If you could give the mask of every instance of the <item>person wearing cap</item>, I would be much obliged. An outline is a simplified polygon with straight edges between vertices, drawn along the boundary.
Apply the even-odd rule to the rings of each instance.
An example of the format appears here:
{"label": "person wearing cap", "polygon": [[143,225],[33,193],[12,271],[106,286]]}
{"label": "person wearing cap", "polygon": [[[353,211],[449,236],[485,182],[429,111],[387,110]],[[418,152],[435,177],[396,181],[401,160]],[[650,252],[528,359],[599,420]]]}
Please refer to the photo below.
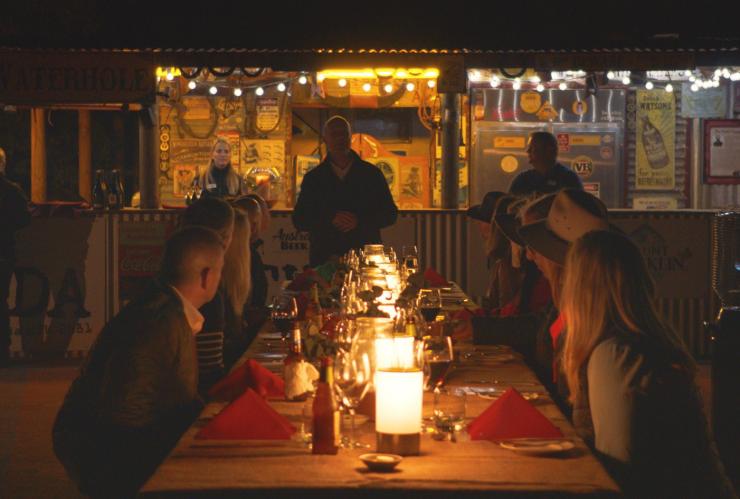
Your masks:
{"label": "person wearing cap", "polygon": [[[640,249],[622,233],[598,230],[589,232],[576,241],[568,252],[560,306],[568,321],[568,330],[563,351],[562,363],[573,406],[573,424],[577,432],[595,452],[627,497],[664,498],[684,497],[732,498],[736,496],[723,468],[704,413],[700,393],[695,381],[696,365],[677,333],[664,323],[656,307],[655,286]],[[558,229],[565,230],[575,221],[563,219]]]}
{"label": "person wearing cap", "polygon": [[517,175],[508,189],[511,194],[519,196],[524,195],[554,193],[564,188],[583,189],[582,184],[577,174],[557,161],[558,146],[557,139],[549,132],[540,131],[531,133],[527,150],[529,162],[533,168]]}
{"label": "person wearing cap", "polygon": [[351,125],[341,116],[334,116],[325,123],[323,137],[328,152],[324,161],[305,175],[302,182],[299,196],[291,216],[296,229],[309,232],[309,263],[313,268],[354,249],[362,248],[365,244],[381,243],[380,229],[392,225],[396,222],[398,211],[383,173],[375,166],[361,159],[351,148]]}

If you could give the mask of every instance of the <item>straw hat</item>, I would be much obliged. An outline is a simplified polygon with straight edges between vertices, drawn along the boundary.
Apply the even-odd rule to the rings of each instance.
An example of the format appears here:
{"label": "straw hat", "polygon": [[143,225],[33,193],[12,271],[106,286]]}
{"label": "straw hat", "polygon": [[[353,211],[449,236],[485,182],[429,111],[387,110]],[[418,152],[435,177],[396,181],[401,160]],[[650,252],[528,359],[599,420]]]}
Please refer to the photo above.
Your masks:
{"label": "straw hat", "polygon": [[569,189],[563,189],[554,196],[547,218],[534,223],[522,226],[518,229],[518,233],[525,244],[552,261],[563,265],[570,245],[586,233],[596,230],[606,230],[610,228],[607,218],[607,210],[604,204],[597,198],[581,190]]}

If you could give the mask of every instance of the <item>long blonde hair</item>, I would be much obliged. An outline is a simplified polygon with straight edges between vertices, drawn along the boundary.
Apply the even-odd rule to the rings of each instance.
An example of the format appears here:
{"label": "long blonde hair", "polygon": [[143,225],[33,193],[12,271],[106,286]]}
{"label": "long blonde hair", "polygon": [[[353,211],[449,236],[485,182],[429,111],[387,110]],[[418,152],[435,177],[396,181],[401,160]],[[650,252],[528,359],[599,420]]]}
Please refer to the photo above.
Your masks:
{"label": "long blonde hair", "polygon": [[647,337],[660,347],[662,352],[668,354],[668,359],[692,373],[694,368],[693,361],[675,332],[660,319],[655,305],[654,284],[644,259],[636,245],[624,235],[608,231],[593,231],[585,235],[573,244],[566,258],[564,282],[560,304],[560,310],[564,315],[568,327],[563,354],[563,367],[570,394],[570,400],[574,401],[581,388],[581,374],[593,350],[598,344],[616,331]]}
{"label": "long blonde hair", "polygon": [[244,305],[251,290],[251,260],[249,243],[250,233],[250,227],[247,213],[238,207],[235,211],[233,236],[231,243],[226,251],[222,276],[222,285],[225,292],[227,302],[237,316],[241,316]]}
{"label": "long blonde hair", "polygon": [[[228,165],[225,167],[228,171],[226,179],[226,185],[230,196],[236,196],[241,194],[242,188],[242,183],[238,174],[234,169],[230,159]],[[201,174],[201,187],[205,189],[208,185],[216,183],[213,177],[212,171],[215,167],[213,158],[211,158],[208,168]],[[220,137],[215,140],[211,150],[211,156],[218,145],[223,144],[227,146],[231,153],[232,147],[228,140]]]}

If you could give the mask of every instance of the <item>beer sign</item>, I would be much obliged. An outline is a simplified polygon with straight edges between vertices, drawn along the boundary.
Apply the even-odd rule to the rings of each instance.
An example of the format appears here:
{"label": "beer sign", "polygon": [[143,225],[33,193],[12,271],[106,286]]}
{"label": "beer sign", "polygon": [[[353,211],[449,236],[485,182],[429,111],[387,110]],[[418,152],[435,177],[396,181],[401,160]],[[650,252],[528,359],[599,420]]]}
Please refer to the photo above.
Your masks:
{"label": "beer sign", "polygon": [[660,90],[651,91],[643,90],[637,90],[636,119],[637,124],[636,145],[636,170],[635,189],[640,190],[672,190],[675,186],[675,124],[676,114],[674,94]]}

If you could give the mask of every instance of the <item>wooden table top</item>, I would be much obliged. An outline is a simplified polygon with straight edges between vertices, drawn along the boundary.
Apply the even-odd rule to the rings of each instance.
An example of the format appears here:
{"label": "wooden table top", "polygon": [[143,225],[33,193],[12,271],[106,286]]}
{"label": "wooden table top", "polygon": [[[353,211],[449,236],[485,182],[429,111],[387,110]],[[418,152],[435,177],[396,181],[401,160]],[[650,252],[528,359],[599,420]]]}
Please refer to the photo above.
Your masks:
{"label": "wooden table top", "polygon": [[[147,497],[225,497],[295,497],[299,494],[320,497],[407,497],[411,494],[421,494],[425,497],[464,496],[488,496],[494,493],[544,497],[580,495],[595,497],[619,495],[619,489],[553,402],[535,376],[518,355],[502,347],[474,347],[469,344],[456,345],[461,360],[448,377],[448,385],[467,387],[470,392],[466,397],[466,420],[470,421],[482,412],[509,386],[517,388],[569,438],[575,442],[576,448],[566,453],[547,457],[522,455],[506,449],[491,441],[471,441],[465,432],[460,433],[456,442],[435,440],[429,432],[422,433],[421,456],[406,457],[392,473],[370,472],[358,458],[362,453],[375,451],[374,423],[369,421],[357,427],[359,439],[371,445],[371,449],[340,449],[338,455],[314,455],[299,436],[290,441],[235,441],[195,440],[193,435],[226,405],[214,402],[207,405],[200,417],[182,437],[177,446],[142,489],[141,494]],[[245,354],[245,358],[255,358],[278,373],[282,362],[275,354],[277,338],[264,330]],[[304,403],[269,400],[270,405],[299,428],[304,419],[302,415]],[[425,393],[424,416],[431,415],[432,394]],[[471,392],[489,389],[481,396]]]}

